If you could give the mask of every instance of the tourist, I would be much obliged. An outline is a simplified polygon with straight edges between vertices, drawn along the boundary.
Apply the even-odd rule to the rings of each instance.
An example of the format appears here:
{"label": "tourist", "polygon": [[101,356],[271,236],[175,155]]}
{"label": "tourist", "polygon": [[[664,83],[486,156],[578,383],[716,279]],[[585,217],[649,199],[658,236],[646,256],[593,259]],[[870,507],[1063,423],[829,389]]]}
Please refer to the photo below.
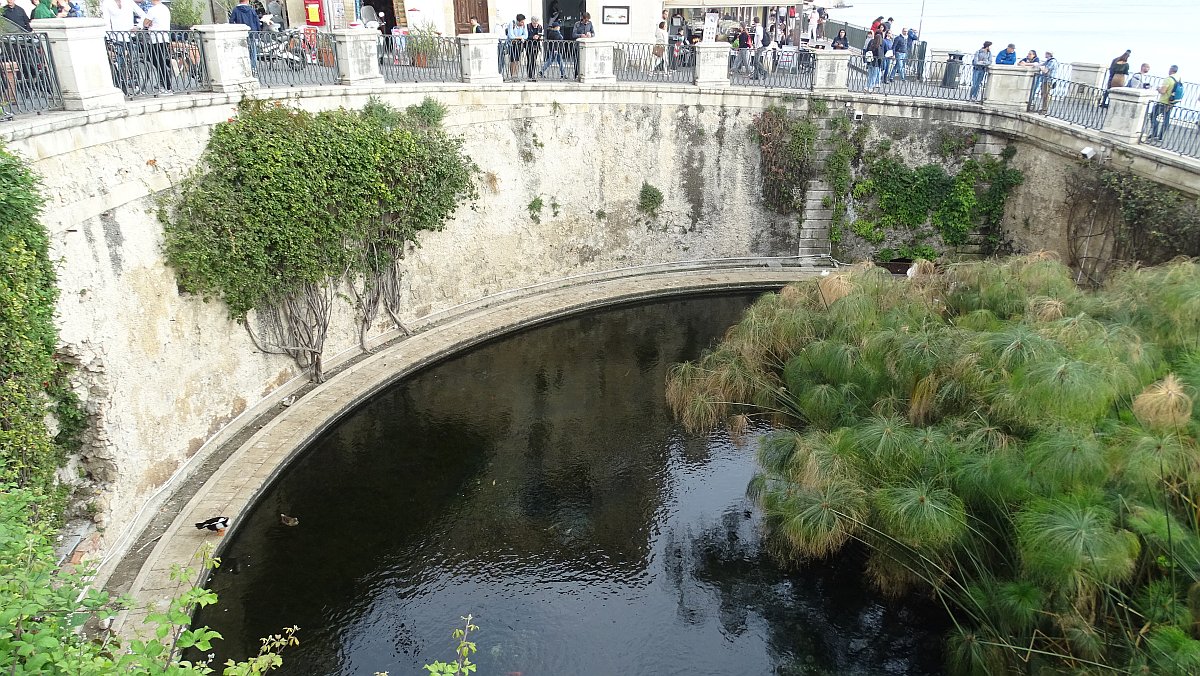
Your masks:
{"label": "tourist", "polygon": [[869,30],[869,34],[873,35],[880,30],[884,17],[879,15],[872,23]]}
{"label": "tourist", "polygon": [[893,77],[897,78],[903,82],[905,79],[905,63],[908,53],[908,46],[907,33],[906,29],[902,28],[892,41],[892,47],[895,61],[893,71]]}
{"label": "tourist", "polygon": [[1130,88],[1150,89],[1152,84],[1149,78],[1150,64],[1142,63],[1139,72],[1133,74],[1129,79],[1126,86]]}
{"label": "tourist", "polygon": [[891,68],[894,59],[893,44],[893,40],[891,32],[885,28],[883,32],[884,33],[883,44],[883,61],[881,65],[881,74],[882,82],[886,84],[890,83],[892,75]]}
{"label": "tourist", "polygon": [[526,53],[527,57],[526,61],[527,75],[530,80],[534,80],[536,72],[536,62],[539,57],[541,49],[541,42],[543,38],[543,28],[539,21],[538,17],[532,16],[527,27]]}
{"label": "tourist", "polygon": [[[817,39],[823,39],[826,37],[825,32],[825,25],[828,19],[827,14],[823,8],[818,8],[818,18],[816,35]],[[783,23],[782,17],[779,22],[781,27]]]}
{"label": "tourist", "polygon": [[831,49],[838,50],[848,50],[849,48],[847,33],[845,29],[840,29],[831,44]]}
{"label": "tourist", "polygon": [[172,68],[169,51],[170,47],[170,38],[171,16],[170,9],[160,0],[153,0],[150,9],[146,11],[143,26],[148,31],[152,31],[148,48],[150,60],[156,68],[160,79],[160,93],[169,93],[172,89]]}
{"label": "tourist", "polygon": [[1017,63],[1017,65],[1028,67],[1040,67],[1040,61],[1036,50],[1029,50],[1026,56]]}
{"label": "tourist", "polygon": [[1114,87],[1124,87],[1130,69],[1128,61],[1132,51],[1126,50],[1125,52],[1114,59],[1110,65],[1108,82],[1099,107],[1108,108],[1108,102],[1109,90]]}
{"label": "tourist", "polygon": [[668,48],[667,21],[660,21],[655,32],[655,42],[652,48],[653,62],[652,72],[660,71],[664,73],[668,70],[665,59]]}
{"label": "tourist", "polygon": [[993,60],[990,48],[992,41],[985,41],[981,49],[976,52],[972,61],[973,70],[972,77],[972,84],[969,95],[971,100],[978,100],[980,96],[982,83]]}
{"label": "tourist", "polygon": [[581,19],[573,25],[573,36],[575,39],[584,38],[590,38],[595,37],[594,29],[589,12],[584,12]]}
{"label": "tourist", "polygon": [[[286,30],[288,25],[284,3],[279,0],[269,0],[265,5],[265,10],[272,18],[274,23],[282,30]],[[378,22],[378,16],[373,18]]]}
{"label": "tourist", "polygon": [[818,35],[817,32],[818,26],[820,22],[820,13],[817,7],[814,5],[810,10],[807,16],[807,30],[810,42],[815,41]]}
{"label": "tourist", "polygon": [[30,18],[23,8],[15,4],[15,0],[6,0],[6,5],[0,13],[4,18],[21,28],[28,33],[31,29]]}
{"label": "tourist", "polygon": [[756,46],[754,79],[765,78],[769,72],[765,62],[768,57],[768,50],[772,49],[776,40],[775,32],[773,27],[762,27],[759,34],[761,38]]}
{"label": "tourist", "polygon": [[479,34],[484,32],[484,31],[477,17],[471,16],[469,19],[469,33],[474,34]]}
{"label": "tourist", "polygon": [[[228,19],[228,24],[238,24],[247,26],[250,31],[262,31],[262,22],[248,0],[240,0],[230,13]],[[252,72],[257,72],[258,66],[258,35],[250,35],[248,41],[248,48]]]}
{"label": "tourist", "polygon": [[874,89],[879,85],[883,55],[883,37],[882,30],[873,34],[864,51],[864,58],[867,62],[868,68],[868,76],[865,91],[870,91]]}
{"label": "tourist", "polygon": [[[1151,141],[1162,142],[1169,125],[1171,110],[1180,97],[1177,97],[1179,80],[1177,74],[1179,66],[1173,65],[1169,68],[1168,76],[1158,88],[1159,97],[1152,110],[1151,115],[1152,130]],[[1162,123],[1160,128],[1158,119],[1161,114]]]}
{"label": "tourist", "polygon": [[39,3],[35,7],[31,15],[31,19],[41,19],[56,18],[57,12],[50,0],[39,0]]}
{"label": "tourist", "polygon": [[1054,57],[1053,52],[1048,50],[1044,52],[1044,58],[1039,69],[1040,74],[1035,80],[1035,87],[1040,87],[1041,93],[1041,106],[1039,112],[1044,114],[1048,112],[1051,90],[1055,88],[1056,84],[1055,80],[1057,67],[1057,61]]}
{"label": "tourist", "polygon": [[523,44],[528,35],[526,24],[526,18],[524,14],[518,13],[515,18],[506,28],[506,35],[508,51],[510,79],[516,79],[519,69]]}
{"label": "tourist", "polygon": [[538,77],[544,77],[547,68],[553,63],[557,64],[560,74],[560,78],[565,78],[565,68],[562,56],[564,36],[561,31],[561,21],[557,19],[552,19],[547,26],[546,35],[547,42],[545,53],[545,58]]}
{"label": "tourist", "polygon": [[749,72],[751,65],[751,44],[752,39],[751,34],[743,23],[736,34],[737,43],[733,43],[736,47],[737,60],[733,70],[736,72]]}
{"label": "tourist", "polygon": [[1016,51],[1015,44],[1009,43],[1006,49],[1000,52],[996,57],[995,63],[998,65],[1015,65],[1017,60],[1015,54]]}

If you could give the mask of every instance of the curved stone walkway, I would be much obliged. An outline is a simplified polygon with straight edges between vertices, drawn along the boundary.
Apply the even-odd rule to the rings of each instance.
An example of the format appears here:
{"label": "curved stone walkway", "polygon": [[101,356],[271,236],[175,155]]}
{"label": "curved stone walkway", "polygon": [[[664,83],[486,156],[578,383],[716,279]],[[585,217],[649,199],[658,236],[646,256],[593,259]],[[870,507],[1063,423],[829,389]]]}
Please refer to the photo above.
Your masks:
{"label": "curved stone walkway", "polygon": [[147,613],[164,608],[186,585],[170,578],[173,565],[188,566],[204,544],[217,540],[211,533],[194,529],[191,524],[216,515],[231,517],[231,532],[237,528],[239,516],[286,465],[289,459],[360,403],[383,390],[397,380],[448,355],[509,332],[587,310],[622,303],[701,291],[772,288],[818,274],[819,268],[775,265],[702,270],[688,269],[640,274],[550,289],[476,308],[396,343],[354,365],[309,392],[256,432],[212,474],[175,518],[143,564],[129,591],[137,606],[118,619],[116,630],[137,637]]}

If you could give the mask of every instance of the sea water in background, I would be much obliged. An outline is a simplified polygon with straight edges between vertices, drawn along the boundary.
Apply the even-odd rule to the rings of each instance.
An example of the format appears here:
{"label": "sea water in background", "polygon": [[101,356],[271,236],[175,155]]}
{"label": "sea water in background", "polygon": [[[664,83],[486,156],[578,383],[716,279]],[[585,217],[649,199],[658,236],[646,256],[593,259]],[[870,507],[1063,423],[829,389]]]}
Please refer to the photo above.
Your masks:
{"label": "sea water in background", "polygon": [[1061,63],[1084,62],[1106,65],[1127,49],[1132,50],[1131,72],[1136,72],[1141,63],[1150,63],[1152,75],[1163,77],[1172,63],[1180,67],[1180,77],[1186,82],[1200,82],[1200,53],[1194,47],[1195,26],[1200,20],[1200,0],[850,0],[854,6],[828,10],[833,19],[867,27],[877,16],[894,17],[893,29],[918,26],[924,5],[923,38],[935,49],[957,49],[972,55],[986,40],[992,40],[994,54],[1014,42],[1019,59],[1030,49],[1036,49],[1040,56],[1049,49]]}

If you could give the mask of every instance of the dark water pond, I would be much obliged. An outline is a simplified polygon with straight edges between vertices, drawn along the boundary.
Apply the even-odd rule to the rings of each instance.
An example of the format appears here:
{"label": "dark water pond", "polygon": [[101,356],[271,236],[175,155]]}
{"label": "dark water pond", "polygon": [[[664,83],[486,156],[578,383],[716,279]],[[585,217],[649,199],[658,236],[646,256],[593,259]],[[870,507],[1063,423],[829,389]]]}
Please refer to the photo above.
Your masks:
{"label": "dark water pond", "polygon": [[[226,562],[211,581],[222,602],[197,617],[227,637],[216,656],[241,658],[257,648],[257,638],[295,624],[302,643],[286,652],[284,674],[418,674],[423,663],[451,657],[450,632],[462,614],[475,614],[479,675],[536,676],[671,674],[937,674],[945,620],[931,605],[888,603],[871,592],[854,557],[784,571],[764,551],[757,512],[743,495],[754,468],[752,446],[737,448],[723,435],[690,439],[674,424],[664,404],[664,378],[670,364],[697,356],[739,318],[752,296],[702,296],[608,310],[524,331],[431,367],[380,395],[321,439],[277,480],[220,553]],[[279,524],[280,512],[300,517],[297,528]]]}

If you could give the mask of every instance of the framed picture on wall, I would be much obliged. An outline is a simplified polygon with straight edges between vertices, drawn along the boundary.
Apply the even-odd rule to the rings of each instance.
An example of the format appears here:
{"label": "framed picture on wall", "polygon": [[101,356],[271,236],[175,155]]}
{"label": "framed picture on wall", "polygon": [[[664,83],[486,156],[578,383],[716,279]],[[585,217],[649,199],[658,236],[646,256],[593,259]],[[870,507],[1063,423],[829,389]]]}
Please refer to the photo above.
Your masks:
{"label": "framed picture on wall", "polygon": [[603,24],[629,24],[629,6],[602,6],[601,19]]}

